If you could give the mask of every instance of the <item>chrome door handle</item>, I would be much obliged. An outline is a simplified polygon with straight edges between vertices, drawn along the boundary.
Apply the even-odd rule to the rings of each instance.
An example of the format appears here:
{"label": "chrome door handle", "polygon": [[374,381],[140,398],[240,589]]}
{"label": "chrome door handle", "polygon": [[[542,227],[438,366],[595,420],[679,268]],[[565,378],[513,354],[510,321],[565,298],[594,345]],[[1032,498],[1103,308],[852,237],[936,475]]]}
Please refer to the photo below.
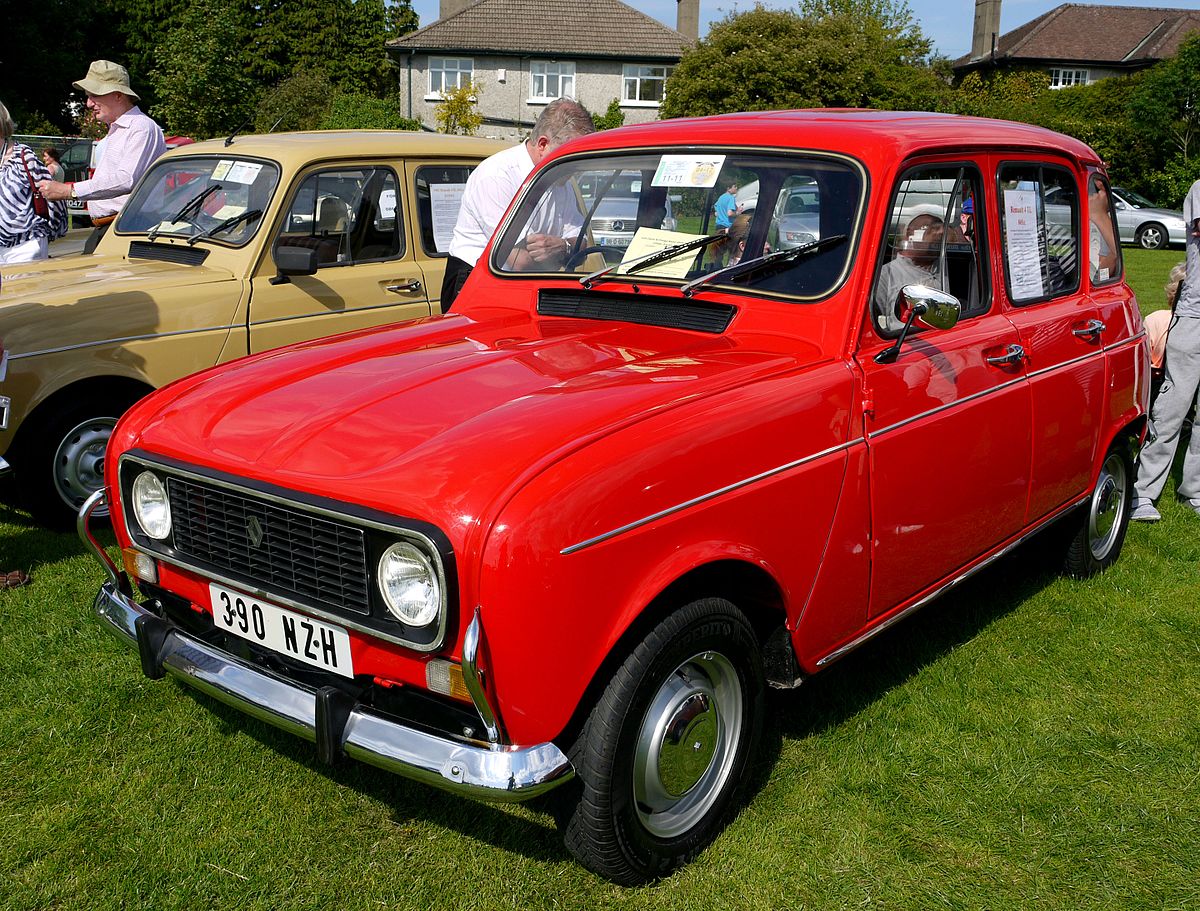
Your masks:
{"label": "chrome door handle", "polygon": [[1082,326],[1072,330],[1073,335],[1080,338],[1087,338],[1098,339],[1100,335],[1106,327],[1105,323],[1097,319],[1091,319]]}
{"label": "chrome door handle", "polygon": [[1025,359],[1025,352],[1023,347],[1018,344],[1009,344],[1006,349],[1005,354],[986,358],[987,363],[994,366],[1005,366],[1019,364]]}
{"label": "chrome door handle", "polygon": [[418,279],[410,279],[385,286],[385,290],[394,293],[417,292],[421,291],[422,287],[422,282]]}

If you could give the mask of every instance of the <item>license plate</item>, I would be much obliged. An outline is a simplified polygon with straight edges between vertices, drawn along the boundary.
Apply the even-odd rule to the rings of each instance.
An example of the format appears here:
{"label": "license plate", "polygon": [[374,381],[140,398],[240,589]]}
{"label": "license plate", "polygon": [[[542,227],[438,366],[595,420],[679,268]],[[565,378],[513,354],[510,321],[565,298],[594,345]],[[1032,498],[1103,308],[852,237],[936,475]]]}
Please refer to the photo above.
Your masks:
{"label": "license plate", "polygon": [[599,237],[601,247],[602,246],[614,246],[627,247],[629,244],[629,239],[622,237]]}
{"label": "license plate", "polygon": [[232,589],[210,582],[210,594],[214,625],[220,629],[307,664],[350,678],[354,676],[348,633],[344,628],[322,622]]}

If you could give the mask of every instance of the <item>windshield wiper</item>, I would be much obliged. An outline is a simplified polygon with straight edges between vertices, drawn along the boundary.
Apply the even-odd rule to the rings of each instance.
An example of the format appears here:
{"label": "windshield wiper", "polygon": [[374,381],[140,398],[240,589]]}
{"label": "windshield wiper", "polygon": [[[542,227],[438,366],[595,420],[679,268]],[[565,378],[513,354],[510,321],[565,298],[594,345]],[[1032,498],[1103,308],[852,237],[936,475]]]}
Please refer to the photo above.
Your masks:
{"label": "windshield wiper", "polygon": [[689,251],[700,249],[728,236],[721,233],[697,237],[636,258],[629,263],[618,263],[597,271],[580,279],[580,284],[586,289],[590,290],[594,283],[624,266],[625,270],[622,275],[634,274]]}
{"label": "windshield wiper", "polygon": [[193,245],[201,240],[209,239],[246,221],[260,217],[263,213],[261,209],[251,209],[230,217],[207,231],[187,238],[188,245]]}
{"label": "windshield wiper", "polygon": [[742,275],[758,271],[765,267],[799,258],[810,253],[816,252],[848,240],[848,235],[838,234],[799,247],[768,254],[735,264],[704,275],[682,286],[681,293],[686,297],[691,297],[698,288],[721,279],[732,279]]}
{"label": "windshield wiper", "polygon": [[[190,222],[190,216],[197,211],[206,199],[211,195],[223,187],[219,184],[214,183],[186,202],[180,209],[166,224],[174,224],[186,219]],[[148,232],[147,239],[153,241],[161,231],[161,223]]]}

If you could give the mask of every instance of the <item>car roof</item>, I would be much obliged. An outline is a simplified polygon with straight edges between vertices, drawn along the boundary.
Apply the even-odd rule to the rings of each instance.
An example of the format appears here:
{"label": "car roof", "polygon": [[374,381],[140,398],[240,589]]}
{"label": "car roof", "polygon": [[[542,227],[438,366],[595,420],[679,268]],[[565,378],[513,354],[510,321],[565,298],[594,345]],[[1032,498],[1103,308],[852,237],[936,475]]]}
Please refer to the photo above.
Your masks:
{"label": "car roof", "polygon": [[350,157],[437,156],[477,158],[487,157],[513,144],[505,141],[412,131],[364,130],[329,130],[285,133],[238,135],[229,145],[221,138],[192,143],[166,153],[173,157],[219,154],[226,157],[243,156],[263,157],[276,160],[283,164],[302,164],[315,160]]}
{"label": "car roof", "polygon": [[603,131],[576,139],[560,148],[563,154],[593,149],[666,145],[687,146],[723,145],[798,148],[852,153],[863,159],[884,154],[892,160],[923,152],[997,148],[1056,151],[1089,163],[1101,164],[1099,157],[1087,144],[1068,136],[1027,124],[941,113],[879,111],[862,109],[814,109],[736,113],[699,118],[682,118]]}

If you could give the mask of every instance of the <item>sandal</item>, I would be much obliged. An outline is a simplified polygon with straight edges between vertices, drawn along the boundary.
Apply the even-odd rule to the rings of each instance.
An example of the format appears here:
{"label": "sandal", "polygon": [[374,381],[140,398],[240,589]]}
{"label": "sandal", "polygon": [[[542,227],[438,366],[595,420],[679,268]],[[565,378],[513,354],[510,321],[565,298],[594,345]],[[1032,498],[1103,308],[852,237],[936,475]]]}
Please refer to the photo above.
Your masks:
{"label": "sandal", "polygon": [[13,589],[29,584],[31,580],[29,575],[24,571],[17,569],[4,574],[0,574],[0,590]]}

